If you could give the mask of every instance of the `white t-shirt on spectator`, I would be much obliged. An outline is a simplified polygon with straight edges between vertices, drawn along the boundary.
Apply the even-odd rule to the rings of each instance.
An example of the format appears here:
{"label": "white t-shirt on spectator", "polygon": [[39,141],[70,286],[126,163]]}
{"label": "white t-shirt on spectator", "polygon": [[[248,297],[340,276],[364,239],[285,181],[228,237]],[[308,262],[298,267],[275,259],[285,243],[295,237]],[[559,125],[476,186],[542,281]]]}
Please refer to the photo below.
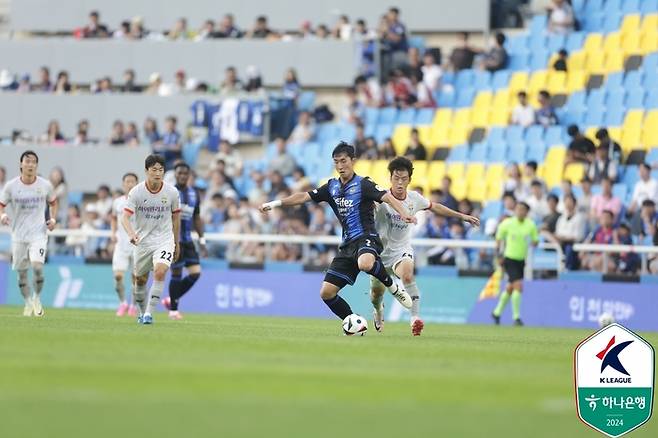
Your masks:
{"label": "white t-shirt on spectator", "polygon": [[632,201],[635,202],[638,207],[641,206],[642,202],[647,199],[650,199],[658,203],[658,181],[654,179],[650,179],[646,182],[640,179],[635,185],[632,197]]}
{"label": "white t-shirt on spectator", "polygon": [[565,213],[559,216],[556,226],[555,235],[559,238],[569,239],[578,242],[582,241],[585,236],[586,222],[586,218],[582,213],[576,212],[570,217]]}
{"label": "white t-shirt on spectator", "polygon": [[423,81],[431,91],[437,91],[440,85],[440,80],[442,76],[442,70],[440,66],[433,64],[435,65],[427,66],[423,65],[421,68],[423,75]]}
{"label": "white t-shirt on spectator", "polygon": [[531,195],[526,198],[525,201],[530,207],[529,215],[532,219],[536,221],[540,221],[544,219],[550,212],[548,205],[546,196],[543,196],[539,199]]}
{"label": "white t-shirt on spectator", "polygon": [[513,109],[512,116],[512,124],[519,125],[526,127],[531,125],[535,123],[535,112],[531,105],[523,106],[519,105]]}
{"label": "white t-shirt on spectator", "polygon": [[573,25],[574,16],[573,11],[571,7],[568,3],[564,2],[560,7],[554,7],[550,14],[549,20],[553,31],[559,33],[567,33],[573,30],[574,26]]}

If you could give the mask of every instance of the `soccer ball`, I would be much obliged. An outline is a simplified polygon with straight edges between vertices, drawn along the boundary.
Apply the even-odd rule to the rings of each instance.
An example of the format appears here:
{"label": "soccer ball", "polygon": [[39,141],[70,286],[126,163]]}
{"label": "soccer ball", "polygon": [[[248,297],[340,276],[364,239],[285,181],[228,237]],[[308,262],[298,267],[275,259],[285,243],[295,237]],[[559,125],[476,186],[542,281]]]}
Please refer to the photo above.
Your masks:
{"label": "soccer ball", "polygon": [[614,316],[608,312],[605,312],[600,315],[598,321],[600,329],[601,328],[603,328],[615,322]]}
{"label": "soccer ball", "polygon": [[351,314],[344,319],[342,324],[343,330],[345,335],[350,336],[354,335],[361,336],[365,335],[368,329],[367,319],[357,314]]}

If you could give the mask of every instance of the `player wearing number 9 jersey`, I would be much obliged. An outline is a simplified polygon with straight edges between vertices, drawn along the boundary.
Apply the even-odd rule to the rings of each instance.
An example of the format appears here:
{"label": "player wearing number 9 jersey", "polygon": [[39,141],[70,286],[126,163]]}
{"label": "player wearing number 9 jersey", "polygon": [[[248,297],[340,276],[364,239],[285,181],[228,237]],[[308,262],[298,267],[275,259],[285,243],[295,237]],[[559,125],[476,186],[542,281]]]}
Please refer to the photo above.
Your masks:
{"label": "player wearing number 9 jersey", "polygon": [[[156,308],[162,294],[166,274],[171,264],[177,260],[179,251],[180,205],[178,190],[163,180],[165,169],[165,161],[162,156],[153,154],[147,157],[145,162],[146,180],[138,184],[129,192],[121,222],[135,248],[134,253],[134,274],[136,279],[135,300],[139,308],[138,323],[153,324],[152,315]],[[150,290],[148,302],[146,302],[146,285],[150,271],[154,271],[154,280]],[[134,229],[130,220],[132,216],[134,221]]]}

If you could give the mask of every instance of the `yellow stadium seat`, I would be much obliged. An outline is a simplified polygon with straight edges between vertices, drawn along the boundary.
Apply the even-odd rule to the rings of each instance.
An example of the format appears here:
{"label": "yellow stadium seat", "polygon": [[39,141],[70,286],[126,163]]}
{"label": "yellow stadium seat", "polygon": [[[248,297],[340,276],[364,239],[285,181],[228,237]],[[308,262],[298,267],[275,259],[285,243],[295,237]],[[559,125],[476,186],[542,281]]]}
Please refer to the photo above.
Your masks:
{"label": "yellow stadium seat", "polygon": [[606,37],[603,45],[603,49],[606,53],[611,52],[618,50],[621,46],[621,32],[610,32]]}
{"label": "yellow stadium seat", "polygon": [[647,149],[652,148],[658,145],[658,110],[654,110],[649,112],[648,112],[644,121],[643,130],[642,143],[644,147],[643,149]]}
{"label": "yellow stadium seat", "polygon": [[605,52],[601,51],[596,52],[592,52],[588,53],[586,63],[586,70],[591,74],[604,74],[606,70],[605,69]]}
{"label": "yellow stadium seat", "polygon": [[572,93],[583,90],[585,87],[587,82],[588,76],[586,72],[582,70],[578,70],[574,71],[569,71],[567,74],[567,81],[566,83],[567,93],[571,94]]}
{"label": "yellow stadium seat", "polygon": [[354,166],[354,172],[359,175],[367,176],[371,174],[372,165],[372,161],[364,159],[357,159]]}
{"label": "yellow stadium seat", "polygon": [[466,198],[473,202],[484,202],[487,198],[487,187],[485,184],[479,183],[481,184],[469,185],[467,191]]}
{"label": "yellow stadium seat", "polygon": [[541,71],[537,71],[533,73],[528,82],[527,92],[531,98],[538,94],[539,91],[546,88],[548,75],[548,71],[542,70]]}
{"label": "yellow stadium seat", "polygon": [[585,52],[589,54],[599,52],[603,45],[603,35],[600,33],[590,33],[587,37],[584,44],[583,48]]}
{"label": "yellow stadium seat", "polygon": [[[431,142],[431,125],[417,125],[416,128],[418,130],[420,142],[427,147],[428,149]],[[429,148],[428,151],[429,153]]]}
{"label": "yellow stadium seat", "polygon": [[487,167],[485,178],[487,190],[487,200],[498,199],[502,196],[502,189],[504,178],[505,170],[504,165],[500,164],[492,164]]}
{"label": "yellow stadium seat", "polygon": [[511,96],[516,96],[518,91],[524,91],[527,89],[528,81],[528,72],[515,72],[512,76],[510,80],[508,88]]}
{"label": "yellow stadium seat", "polygon": [[452,110],[448,108],[443,108],[436,111],[432,124],[433,127],[442,127],[449,126],[451,122],[452,118]]}
{"label": "yellow stadium seat", "polygon": [[642,33],[645,33],[653,31],[658,28],[658,12],[653,14],[649,14],[645,15],[642,21],[641,30]]}
{"label": "yellow stadium seat", "polygon": [[622,131],[622,127],[607,127],[610,138],[618,142],[621,140],[622,134],[621,136]]}
{"label": "yellow stadium seat", "polygon": [[624,68],[624,63],[625,59],[624,52],[620,50],[615,51],[607,53],[605,63],[605,69],[607,73],[622,71]]}
{"label": "yellow stadium seat", "polygon": [[454,116],[450,133],[450,140],[449,145],[453,146],[465,143],[468,141],[470,130],[471,108],[463,108],[456,111]]}
{"label": "yellow stadium seat", "polygon": [[502,89],[497,91],[493,99],[492,104],[492,110],[497,110],[495,109],[508,106],[510,102],[510,93],[508,89]]}
{"label": "yellow stadium seat", "polygon": [[450,177],[453,182],[459,180],[464,179],[465,167],[465,163],[461,162],[453,162],[447,164],[446,171],[446,175]]}
{"label": "yellow stadium seat", "polygon": [[568,71],[571,72],[582,70],[584,70],[586,61],[587,53],[582,50],[578,51],[575,51],[569,55],[567,61]]}
{"label": "yellow stadium seat", "polygon": [[580,163],[572,163],[567,165],[564,171],[563,179],[570,181],[574,184],[579,184],[583,178],[585,173],[585,169],[584,164]]}
{"label": "yellow stadium seat", "polygon": [[409,146],[411,135],[412,126],[405,124],[400,124],[395,127],[393,134],[391,138],[395,150],[397,155],[401,155],[405,152],[407,147]]}
{"label": "yellow stadium seat", "polygon": [[482,202],[486,196],[486,184],[484,184],[485,170],[484,164],[480,163],[472,163],[467,166],[465,178],[467,187],[467,198],[473,201]]}
{"label": "yellow stadium seat", "polygon": [[600,128],[595,126],[589,126],[591,127],[587,127],[585,131],[585,136],[590,139],[596,143],[595,137],[596,131]]}
{"label": "yellow stadium seat", "polygon": [[567,79],[567,73],[562,71],[551,71],[548,75],[546,86],[548,90],[552,95],[559,94],[565,94],[567,91],[566,83]]}
{"label": "yellow stadium seat", "polygon": [[388,167],[388,160],[378,160],[373,162],[371,170],[369,175],[375,183],[383,187],[387,187],[390,183],[390,178],[387,167]]}
{"label": "yellow stadium seat", "polygon": [[488,125],[489,119],[489,114],[493,99],[493,94],[489,91],[483,91],[479,92],[475,99],[473,106],[472,117],[472,122],[471,120],[473,126],[483,127]]}
{"label": "yellow stadium seat", "polygon": [[431,161],[428,167],[427,175],[427,179],[429,183],[430,190],[437,189],[441,187],[441,179],[445,176],[446,172],[446,165],[445,161]]}
{"label": "yellow stadium seat", "polygon": [[414,187],[422,187],[426,195],[429,188],[429,184],[427,176],[428,174],[428,162],[424,160],[413,161],[413,171],[412,180],[410,185],[410,189]]}
{"label": "yellow stadium seat", "polygon": [[493,126],[505,126],[509,124],[510,117],[511,113],[511,108],[507,106],[503,107],[494,107],[490,114],[490,124]]}
{"label": "yellow stadium seat", "polygon": [[451,186],[450,192],[457,200],[461,200],[466,198],[468,188],[465,179],[461,179],[455,180],[453,179]]}
{"label": "yellow stadium seat", "polygon": [[549,148],[545,162],[544,172],[543,176],[549,188],[555,187],[561,183],[564,169],[564,159],[566,155],[566,149],[563,147],[553,147]]}
{"label": "yellow stadium seat", "polygon": [[643,33],[640,44],[640,50],[642,54],[648,54],[653,52],[658,51],[658,30],[654,29],[654,30]]}
{"label": "yellow stadium seat", "polygon": [[622,34],[622,46],[621,46],[623,50],[627,55],[630,54],[640,53],[640,47],[641,35],[640,31],[637,30]]}
{"label": "yellow stadium seat", "polygon": [[620,29],[620,33],[623,35],[633,32],[639,29],[641,25],[641,16],[638,14],[630,14],[625,16]]}
{"label": "yellow stadium seat", "polygon": [[544,177],[544,164],[542,163],[538,163],[537,171],[537,175],[538,177],[543,179]]}
{"label": "yellow stadium seat", "polygon": [[620,142],[623,150],[627,152],[640,147],[641,143],[642,126],[644,117],[644,112],[641,110],[631,110],[627,112],[622,129]]}
{"label": "yellow stadium seat", "polygon": [[430,141],[429,143],[430,147],[435,149],[439,147],[447,147],[450,142],[450,125],[442,125],[440,126],[432,126],[430,134]]}

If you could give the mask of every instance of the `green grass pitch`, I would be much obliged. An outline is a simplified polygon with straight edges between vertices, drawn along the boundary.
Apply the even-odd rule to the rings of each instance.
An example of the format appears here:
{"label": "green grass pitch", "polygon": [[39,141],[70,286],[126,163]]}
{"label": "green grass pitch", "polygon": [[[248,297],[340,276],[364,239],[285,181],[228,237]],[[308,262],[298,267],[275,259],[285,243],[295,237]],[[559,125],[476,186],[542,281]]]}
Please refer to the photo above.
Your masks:
{"label": "green grass pitch", "polygon": [[[363,338],[340,336],[340,321],[223,316],[187,315],[185,321],[171,322],[159,313],[153,326],[139,326],[131,319],[118,319],[110,312],[47,309],[46,318],[23,318],[18,307],[0,307],[0,437],[48,437],[314,437],[592,437],[601,436],[578,421],[574,405],[572,358],[574,347],[590,333],[585,331],[505,327],[428,325],[422,337],[411,338],[407,324],[387,324],[384,335],[371,331]],[[658,437],[658,424],[653,418],[629,437]],[[648,341],[658,346],[658,334],[643,334]]]}

